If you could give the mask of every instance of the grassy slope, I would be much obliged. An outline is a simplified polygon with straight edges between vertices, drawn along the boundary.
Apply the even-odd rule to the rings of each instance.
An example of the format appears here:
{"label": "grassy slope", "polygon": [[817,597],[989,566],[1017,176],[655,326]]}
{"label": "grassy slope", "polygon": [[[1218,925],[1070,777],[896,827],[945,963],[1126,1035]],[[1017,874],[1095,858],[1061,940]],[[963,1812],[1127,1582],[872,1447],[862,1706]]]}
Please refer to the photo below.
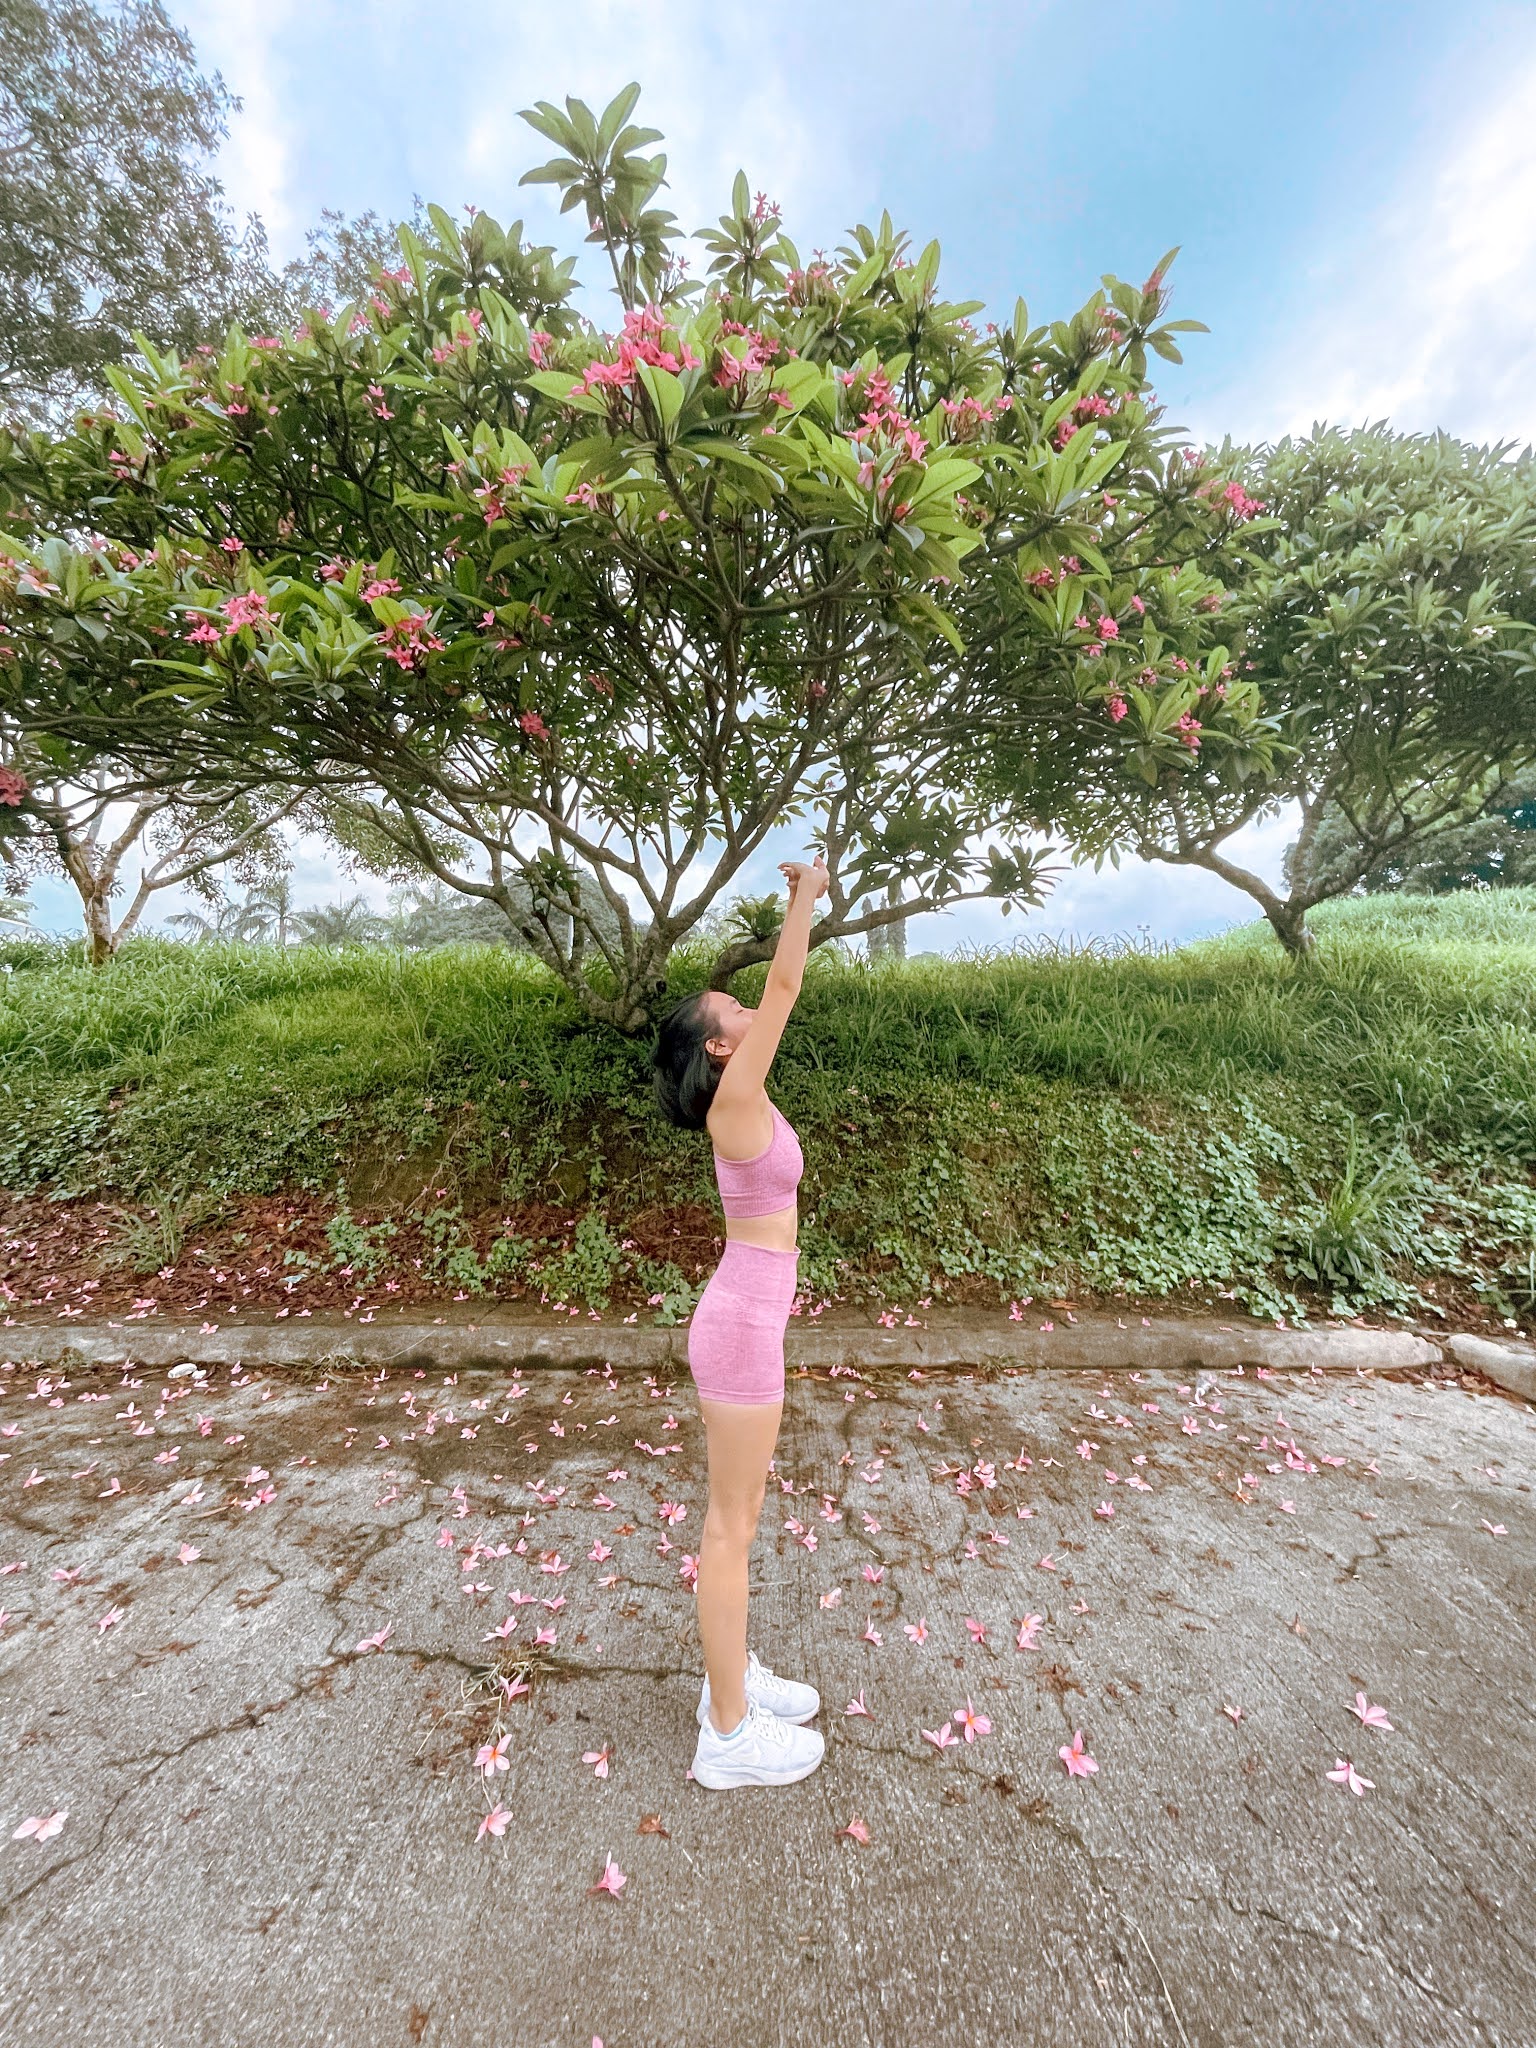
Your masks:
{"label": "grassy slope", "polygon": [[[1001,1301],[1032,1294],[1229,1297],[1266,1316],[1339,1304],[1406,1310],[1481,1298],[1524,1319],[1528,1253],[1536,1254],[1536,890],[1433,899],[1353,900],[1319,914],[1317,965],[1298,975],[1261,925],[1167,953],[1006,955],[881,967],[818,954],[774,1070],[773,1091],[804,1140],[801,1283],[813,1297]],[[306,1288],[343,1264],[359,1282],[521,1293],[684,1316],[713,1261],[720,1225],[706,1140],[665,1127],[651,1107],[647,1042],[628,1044],[581,1021],[565,993],[525,958],[482,947],[423,955],[178,945],[143,939],[103,974],[13,943],[0,1017],[0,1178],[17,1216],[93,1210],[100,1197],[157,1211],[147,1244],[130,1215],[92,1241],[177,1265],[198,1196],[287,1198],[285,1214],[307,1216]],[[678,960],[674,987],[697,985],[702,965]]]}

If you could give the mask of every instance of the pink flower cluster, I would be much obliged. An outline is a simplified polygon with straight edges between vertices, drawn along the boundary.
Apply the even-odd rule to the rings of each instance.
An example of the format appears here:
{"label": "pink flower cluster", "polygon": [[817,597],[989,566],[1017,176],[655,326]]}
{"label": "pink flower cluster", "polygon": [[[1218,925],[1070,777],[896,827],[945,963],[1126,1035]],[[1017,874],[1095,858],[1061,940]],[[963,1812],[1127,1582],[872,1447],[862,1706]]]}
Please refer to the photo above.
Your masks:
{"label": "pink flower cluster", "polygon": [[1175,721],[1174,730],[1178,732],[1181,741],[1193,751],[1198,751],[1200,744],[1201,723],[1192,713],[1186,712]]}
{"label": "pink flower cluster", "polygon": [[987,405],[968,394],[958,400],[941,400],[942,409],[948,418],[950,440],[958,442],[967,442],[980,438],[982,427],[1012,407],[1012,395],[1004,393],[993,404]]}
{"label": "pink flower cluster", "polygon": [[425,613],[408,614],[385,628],[381,637],[383,652],[403,670],[420,672],[430,651],[441,651],[445,643],[429,631],[429,618]]}
{"label": "pink flower cluster", "polygon": [[816,298],[830,294],[831,266],[823,262],[813,262],[803,270],[791,268],[787,273],[785,291],[786,300],[791,305],[798,306],[812,303]]}
{"label": "pink flower cluster", "polygon": [[777,341],[742,323],[726,319],[721,322],[721,333],[746,337],[748,345],[744,356],[739,358],[723,349],[720,363],[713,380],[721,388],[744,383],[749,376],[770,370],[780,345]]}
{"label": "pink flower cluster", "polygon": [[30,786],[27,779],[20,771],[10,767],[0,767],[0,805],[11,807],[19,806],[28,793]]}
{"label": "pink flower cluster", "polygon": [[230,622],[226,632],[229,637],[245,626],[272,625],[276,623],[270,615],[266,594],[248,591],[235,594],[218,608]]}
{"label": "pink flower cluster", "polygon": [[547,740],[551,737],[539,714],[533,711],[527,711],[520,714],[517,722],[521,729],[535,739]]}
{"label": "pink flower cluster", "polygon": [[588,365],[578,389],[584,394],[598,387],[629,388],[635,384],[638,366],[642,363],[674,373],[683,368],[700,366],[701,360],[685,342],[679,353],[660,347],[660,338],[667,330],[666,317],[658,306],[651,304],[642,309],[625,312],[623,335],[619,338],[617,359],[613,363],[595,362]]}

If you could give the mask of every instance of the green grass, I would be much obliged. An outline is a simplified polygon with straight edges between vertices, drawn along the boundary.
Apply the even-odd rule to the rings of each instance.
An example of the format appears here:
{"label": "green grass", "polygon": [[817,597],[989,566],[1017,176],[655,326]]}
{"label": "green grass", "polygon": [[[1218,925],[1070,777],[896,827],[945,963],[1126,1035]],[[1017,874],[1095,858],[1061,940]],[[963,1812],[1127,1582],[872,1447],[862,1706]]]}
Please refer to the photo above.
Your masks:
{"label": "green grass", "polygon": [[[1536,890],[1340,902],[1314,915],[1316,958],[1298,971],[1262,924],[1179,949],[1049,948],[874,965],[839,952],[816,953],[770,1084],[805,1143],[801,1273],[807,1288],[849,1294],[877,1277],[886,1300],[950,1293],[969,1275],[1003,1300],[1048,1289],[1229,1295],[1262,1315],[1375,1304],[1403,1313],[1474,1296],[1515,1317],[1536,1311],[1520,1290],[1536,1245]],[[1,1184],[16,1194],[167,1199],[343,1188],[347,1214],[422,1216],[423,1187],[459,1277],[484,1275],[483,1213],[520,1205],[558,1210],[564,1288],[594,1296],[623,1265],[625,1232],[648,1216],[657,1289],[669,1305],[691,1287],[654,1241],[661,1217],[695,1240],[717,1210],[706,1140],[665,1127],[650,1105],[649,1041],[627,1042],[585,1020],[564,990],[526,956],[477,946],[425,954],[181,945],[146,937],[95,973],[64,948],[0,944]],[[674,964],[674,993],[702,982],[706,963],[684,952]],[[736,984],[750,1002],[762,968]]]}

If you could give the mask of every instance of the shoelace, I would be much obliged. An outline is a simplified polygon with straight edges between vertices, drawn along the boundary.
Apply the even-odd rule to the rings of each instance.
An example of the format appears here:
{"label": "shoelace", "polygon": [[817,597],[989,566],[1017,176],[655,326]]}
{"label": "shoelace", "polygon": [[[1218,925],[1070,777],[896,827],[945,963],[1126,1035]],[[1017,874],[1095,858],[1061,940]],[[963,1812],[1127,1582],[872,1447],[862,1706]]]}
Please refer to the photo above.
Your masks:
{"label": "shoelace", "polygon": [[748,1714],[760,1738],[779,1746],[787,1746],[789,1739],[789,1724],[762,1709],[754,1702],[749,1702]]}
{"label": "shoelace", "polygon": [[754,1651],[749,1659],[749,1676],[754,1677],[760,1686],[783,1695],[786,1691],[785,1682],[779,1678],[777,1674],[758,1660]]}

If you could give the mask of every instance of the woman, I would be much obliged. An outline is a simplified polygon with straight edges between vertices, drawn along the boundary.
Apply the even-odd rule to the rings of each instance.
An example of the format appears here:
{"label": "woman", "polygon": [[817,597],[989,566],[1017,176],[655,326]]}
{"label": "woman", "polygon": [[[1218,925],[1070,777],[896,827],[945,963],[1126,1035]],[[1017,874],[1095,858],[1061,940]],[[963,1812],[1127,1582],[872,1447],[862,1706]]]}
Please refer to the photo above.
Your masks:
{"label": "woman", "polygon": [[726,1221],[726,1251],[694,1310],[687,1351],[707,1435],[708,1500],[697,1568],[696,1607],[706,1672],[697,1712],[700,1731],[692,1768],[695,1781],[712,1789],[793,1782],[813,1772],[823,1757],[824,1737],[801,1724],[819,1712],[820,1696],[811,1686],[780,1678],[745,1647],[749,1561],[781,1418],[784,1389],[784,1330],[797,1287],[796,1192],[804,1161],[794,1131],[766,1094],[765,1083],[782,1033],[801,988],[814,902],[829,885],[821,857],[813,863],[781,863],[791,895],[760,1003],[754,1012],[721,991],[706,991],[677,1004],[662,1021],[654,1056],[656,1097],[664,1115],[679,1128],[709,1130]]}

